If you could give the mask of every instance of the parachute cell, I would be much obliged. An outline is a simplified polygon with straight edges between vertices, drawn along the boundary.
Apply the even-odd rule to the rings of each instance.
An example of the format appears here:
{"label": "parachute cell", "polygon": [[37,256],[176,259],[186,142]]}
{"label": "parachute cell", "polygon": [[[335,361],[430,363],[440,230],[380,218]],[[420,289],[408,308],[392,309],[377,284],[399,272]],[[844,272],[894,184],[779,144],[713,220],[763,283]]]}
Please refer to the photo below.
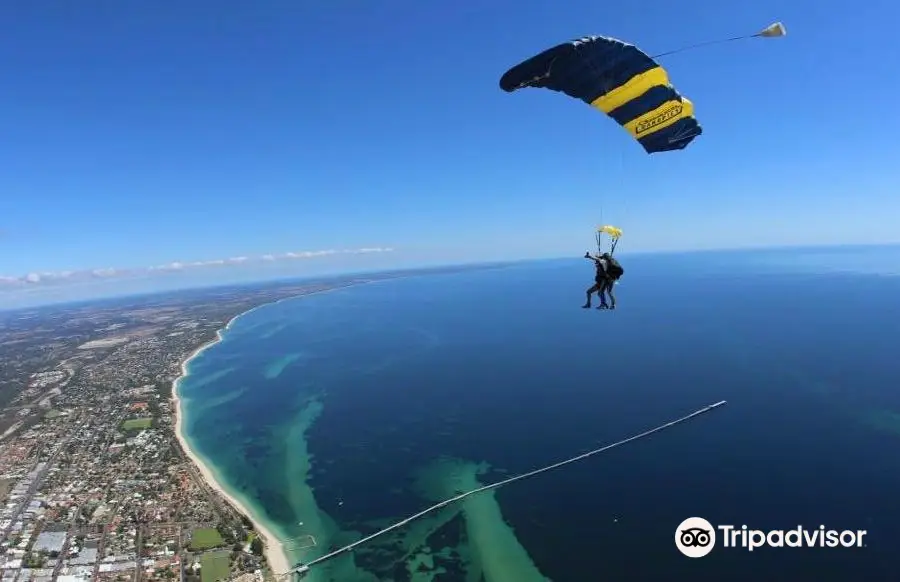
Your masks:
{"label": "parachute cell", "polygon": [[635,46],[610,37],[591,36],[558,45],[528,59],[508,70],[500,80],[500,88],[509,93],[525,87],[547,88],[581,100],[608,115],[640,143],[648,154],[683,149],[703,132],[694,115],[693,104],[678,93],[670,83],[667,72],[653,59]]}

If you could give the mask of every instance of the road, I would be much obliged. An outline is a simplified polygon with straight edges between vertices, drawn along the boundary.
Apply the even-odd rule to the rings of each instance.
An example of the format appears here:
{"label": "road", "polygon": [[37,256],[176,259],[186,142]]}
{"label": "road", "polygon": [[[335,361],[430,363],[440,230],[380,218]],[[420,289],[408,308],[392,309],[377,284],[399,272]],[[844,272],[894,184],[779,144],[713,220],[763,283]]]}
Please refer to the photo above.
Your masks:
{"label": "road", "polygon": [[[68,438],[62,445],[58,447],[45,463],[44,467],[37,474],[25,494],[10,515],[11,523],[0,534],[0,540],[6,540],[12,529],[12,527],[31,502],[34,496],[46,477],[49,470],[53,465],[58,455],[70,443]],[[32,467],[31,472],[40,463],[39,461]]]}

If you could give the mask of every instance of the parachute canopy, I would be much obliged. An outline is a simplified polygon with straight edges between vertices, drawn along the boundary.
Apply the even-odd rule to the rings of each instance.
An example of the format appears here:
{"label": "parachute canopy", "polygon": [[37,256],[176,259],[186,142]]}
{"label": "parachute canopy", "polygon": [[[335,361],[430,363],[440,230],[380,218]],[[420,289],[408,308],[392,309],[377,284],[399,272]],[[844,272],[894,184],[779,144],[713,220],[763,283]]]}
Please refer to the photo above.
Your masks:
{"label": "parachute canopy", "polygon": [[643,147],[648,154],[683,149],[703,131],[694,116],[693,104],[679,94],[669,82],[668,74],[655,60],[633,45],[610,37],[590,36],[555,46],[518,64],[507,71],[500,80],[500,88],[509,93],[525,87],[547,88],[581,100],[606,114],[630,133]]}
{"label": "parachute canopy", "polygon": [[598,228],[598,234],[605,234],[609,235],[612,239],[617,239],[622,236],[622,231],[620,228],[610,225],[605,225]]}
{"label": "parachute canopy", "polygon": [[618,240],[622,235],[622,231],[620,228],[610,225],[599,226],[597,230],[596,237],[598,253],[603,253],[603,234],[610,236],[610,254],[613,254],[617,245]]}

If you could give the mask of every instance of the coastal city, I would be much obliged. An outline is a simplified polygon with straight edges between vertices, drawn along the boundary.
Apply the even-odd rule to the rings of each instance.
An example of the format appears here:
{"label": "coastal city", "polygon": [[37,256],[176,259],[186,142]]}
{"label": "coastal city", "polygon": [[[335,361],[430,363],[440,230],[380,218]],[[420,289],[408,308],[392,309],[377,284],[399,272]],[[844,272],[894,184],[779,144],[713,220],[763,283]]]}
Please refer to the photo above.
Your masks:
{"label": "coastal city", "polygon": [[[0,312],[0,582],[76,582],[101,581],[255,582],[285,580],[291,567],[279,542],[231,500],[178,434],[179,403],[173,386],[188,359],[218,338],[219,331],[238,315],[271,302],[410,275],[408,271],[389,271],[372,275],[290,283],[284,282],[200,289],[75,304]],[[418,274],[494,268],[495,264],[417,270]]]}
{"label": "coastal city", "polygon": [[182,363],[238,314],[265,303],[363,282],[359,279],[262,287],[225,288],[79,306],[0,312],[0,407],[0,582],[172,581],[194,582],[279,580],[264,537],[247,516],[237,511],[202,474],[183,449],[176,434],[176,402],[173,397],[173,381],[182,374]]}

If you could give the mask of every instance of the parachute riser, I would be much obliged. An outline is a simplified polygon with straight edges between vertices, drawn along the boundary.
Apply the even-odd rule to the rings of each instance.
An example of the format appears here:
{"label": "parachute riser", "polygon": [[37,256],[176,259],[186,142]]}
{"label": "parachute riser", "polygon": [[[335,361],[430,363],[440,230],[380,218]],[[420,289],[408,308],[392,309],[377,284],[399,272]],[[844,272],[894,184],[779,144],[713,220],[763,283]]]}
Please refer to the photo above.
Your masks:
{"label": "parachute riser", "polygon": [[[595,237],[597,248],[597,255],[599,256],[604,253],[603,246],[602,233],[598,231]],[[610,249],[609,253],[611,257],[614,254],[619,238],[617,237],[611,237]]]}

